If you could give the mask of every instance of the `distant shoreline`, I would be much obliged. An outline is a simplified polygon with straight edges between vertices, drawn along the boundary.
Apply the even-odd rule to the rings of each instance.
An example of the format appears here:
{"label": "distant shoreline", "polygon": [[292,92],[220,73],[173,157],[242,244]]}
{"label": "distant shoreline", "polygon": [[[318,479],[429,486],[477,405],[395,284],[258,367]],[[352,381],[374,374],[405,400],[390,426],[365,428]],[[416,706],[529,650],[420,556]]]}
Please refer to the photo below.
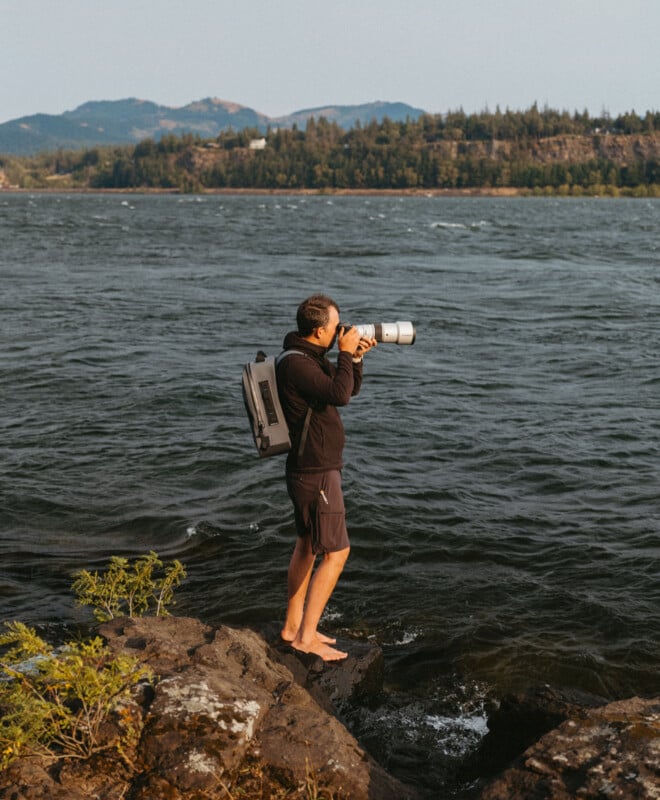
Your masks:
{"label": "distant shoreline", "polygon": [[307,196],[326,197],[400,197],[433,198],[516,198],[615,199],[659,199],[658,194],[638,196],[630,193],[611,194],[606,192],[592,194],[588,193],[570,194],[559,192],[536,191],[525,188],[507,187],[451,189],[321,189],[295,188],[287,189],[223,188],[205,189],[193,192],[186,192],[176,188],[161,189],[155,188],[127,188],[49,187],[27,188],[0,186],[0,196],[13,194],[30,195],[131,195],[153,196],[157,195],[186,196],[280,196],[303,197]]}
{"label": "distant shoreline", "polygon": [[[499,188],[433,189],[281,189],[231,188],[205,189],[190,195],[229,196],[233,195],[276,196],[367,196],[460,197],[511,197],[528,195],[529,191],[511,187]],[[180,189],[123,188],[119,189],[78,187],[74,188],[54,187],[27,188],[11,187],[0,187],[0,194],[107,194],[186,195]]]}

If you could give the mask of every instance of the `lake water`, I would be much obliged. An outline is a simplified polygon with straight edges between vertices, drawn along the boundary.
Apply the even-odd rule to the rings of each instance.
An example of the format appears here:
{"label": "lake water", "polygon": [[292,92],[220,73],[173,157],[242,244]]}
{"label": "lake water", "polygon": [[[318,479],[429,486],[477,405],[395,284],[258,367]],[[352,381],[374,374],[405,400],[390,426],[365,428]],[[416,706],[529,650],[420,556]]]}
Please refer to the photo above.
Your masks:
{"label": "lake water", "polygon": [[363,391],[342,413],[348,435],[344,479],[352,554],[326,614],[326,630],[373,639],[386,655],[386,692],[381,705],[356,715],[356,730],[393,772],[433,792],[485,733],[485,703],[509,691],[542,682],[582,689],[613,698],[660,692],[660,201],[641,200],[385,197],[58,195],[0,194],[0,393],[0,617],[39,625],[56,637],[89,620],[89,610],[76,608],[70,587],[75,570],[104,568],[111,555],[135,556],[154,550],[164,559],[180,558],[189,571],[174,611],[213,623],[256,625],[283,618],[287,566],[294,535],[281,458],[259,461],[250,436],[240,390],[241,367],[260,349],[277,354],[301,299],[318,290],[334,296],[347,322],[414,321],[418,339],[414,346],[381,345],[366,357]]}

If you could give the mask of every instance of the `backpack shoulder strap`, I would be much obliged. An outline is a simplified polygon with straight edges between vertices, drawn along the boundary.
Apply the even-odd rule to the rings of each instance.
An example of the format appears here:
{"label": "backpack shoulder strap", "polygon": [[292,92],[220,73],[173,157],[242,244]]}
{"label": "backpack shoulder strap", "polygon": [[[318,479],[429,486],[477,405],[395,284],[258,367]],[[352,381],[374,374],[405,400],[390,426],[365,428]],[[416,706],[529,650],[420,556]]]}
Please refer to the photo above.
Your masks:
{"label": "backpack shoulder strap", "polygon": [[276,366],[280,364],[283,359],[293,354],[298,354],[303,356],[308,357],[303,351],[299,351],[294,349],[283,350],[276,358],[275,361]]}
{"label": "backpack shoulder strap", "polygon": [[[312,407],[308,406],[301,434],[301,436],[297,453],[298,458],[302,457],[306,441],[312,414]],[[298,354],[308,358],[307,354],[301,351],[290,349],[281,352],[275,359],[275,365],[278,366],[284,358],[294,354]]]}

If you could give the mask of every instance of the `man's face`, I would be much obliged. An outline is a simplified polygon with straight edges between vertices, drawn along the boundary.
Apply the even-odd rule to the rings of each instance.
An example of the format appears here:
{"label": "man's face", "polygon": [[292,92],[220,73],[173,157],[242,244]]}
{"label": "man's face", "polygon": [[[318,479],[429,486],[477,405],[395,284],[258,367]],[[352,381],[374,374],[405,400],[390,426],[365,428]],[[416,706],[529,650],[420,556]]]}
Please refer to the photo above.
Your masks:
{"label": "man's face", "polygon": [[333,347],[338,333],[339,315],[338,311],[334,306],[330,306],[329,311],[329,317],[327,325],[318,329],[319,336],[318,341],[319,344],[329,350]]}

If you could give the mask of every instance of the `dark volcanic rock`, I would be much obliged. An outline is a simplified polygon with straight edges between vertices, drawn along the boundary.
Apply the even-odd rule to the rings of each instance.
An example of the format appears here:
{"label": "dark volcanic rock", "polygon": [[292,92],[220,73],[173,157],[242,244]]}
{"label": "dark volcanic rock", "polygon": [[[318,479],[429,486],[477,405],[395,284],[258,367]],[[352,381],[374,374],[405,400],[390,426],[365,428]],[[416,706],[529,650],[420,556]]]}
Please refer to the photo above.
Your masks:
{"label": "dark volcanic rock", "polygon": [[122,618],[101,626],[100,631],[112,649],[137,656],[152,668],[158,679],[152,692],[143,693],[144,728],[138,745],[123,760],[99,757],[90,762],[69,761],[52,765],[22,758],[0,776],[0,798],[27,800],[98,798],[133,800],[184,800],[228,796],[247,761],[265,778],[277,776],[278,786],[287,788],[287,797],[307,797],[309,780],[337,796],[361,800],[403,800],[415,794],[386,773],[359,745],[342,724],[312,697],[327,692],[325,704],[328,708],[360,693],[361,675],[374,682],[379,669],[377,652],[358,653],[342,665],[304,664],[291,653],[277,653],[255,632],[224,627],[211,628],[194,619],[162,617],[135,619]]}
{"label": "dark volcanic rock", "polygon": [[[340,645],[351,653],[347,660],[333,665],[297,653],[279,641],[279,631],[274,627],[263,632],[206,626],[196,619],[168,618],[117,619],[99,629],[111,649],[136,656],[150,666],[158,680],[136,693],[130,712],[143,721],[140,739],[119,752],[100,753],[85,761],[21,758],[0,774],[0,800],[198,800],[227,797],[302,798],[331,796],[343,800],[413,800],[415,793],[385,772],[367,753],[336,717],[349,708],[381,699],[384,658],[378,646],[343,640]],[[601,698],[544,687],[505,698],[489,720],[489,732],[463,783],[476,796],[475,780],[509,767],[483,789],[480,800],[660,800],[660,700],[634,699],[608,704]]]}
{"label": "dark volcanic rock", "polygon": [[591,709],[572,709],[571,717],[527,749],[514,765],[483,790],[480,800],[607,800],[657,800],[660,796],[660,698],[649,700],[634,698]]}
{"label": "dark volcanic rock", "polygon": [[297,681],[308,690],[323,707],[333,714],[340,714],[347,707],[354,704],[367,704],[379,697],[382,693],[384,674],[384,658],[381,648],[371,643],[351,640],[338,640],[337,646],[349,654],[348,658],[335,664],[325,664],[320,657],[297,652],[280,639],[280,626],[270,625],[264,627],[259,631],[275,651],[280,662],[290,669]]}
{"label": "dark volcanic rock", "polygon": [[473,759],[472,770],[479,775],[494,774],[505,767],[542,736],[568,719],[579,714],[584,708],[597,708],[608,703],[604,698],[571,689],[562,690],[546,685],[540,685],[502,698],[497,709],[488,714],[488,732]]}

